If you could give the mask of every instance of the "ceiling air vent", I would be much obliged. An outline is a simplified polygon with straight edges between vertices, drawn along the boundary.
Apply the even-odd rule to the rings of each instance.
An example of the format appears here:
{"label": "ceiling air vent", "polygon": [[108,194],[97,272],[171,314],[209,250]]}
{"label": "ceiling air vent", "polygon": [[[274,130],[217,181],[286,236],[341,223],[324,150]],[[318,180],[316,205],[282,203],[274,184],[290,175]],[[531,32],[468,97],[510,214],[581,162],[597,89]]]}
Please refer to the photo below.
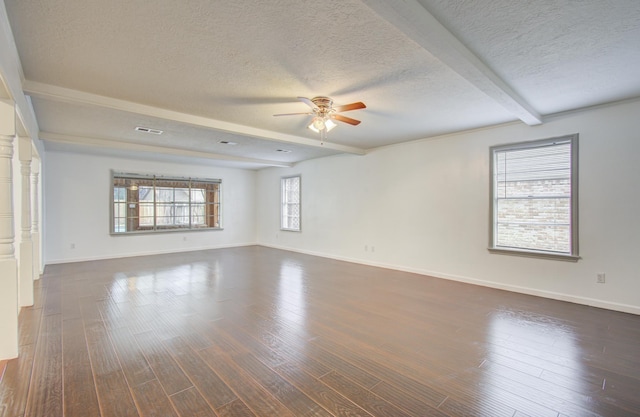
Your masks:
{"label": "ceiling air vent", "polygon": [[137,131],[151,134],[160,135],[164,132],[161,130],[138,126],[134,129]]}
{"label": "ceiling air vent", "polygon": [[217,142],[224,145],[234,146],[238,144],[235,142],[222,140],[222,141]]}
{"label": "ceiling air vent", "polygon": [[289,153],[293,152],[290,150],[282,149],[278,149],[275,151],[283,153]]}

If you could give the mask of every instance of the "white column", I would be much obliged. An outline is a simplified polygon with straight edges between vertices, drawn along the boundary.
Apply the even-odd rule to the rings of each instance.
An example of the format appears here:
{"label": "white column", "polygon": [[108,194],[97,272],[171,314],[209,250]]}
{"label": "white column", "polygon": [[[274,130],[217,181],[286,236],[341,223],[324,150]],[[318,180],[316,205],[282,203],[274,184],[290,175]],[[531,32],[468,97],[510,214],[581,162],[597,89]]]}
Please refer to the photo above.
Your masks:
{"label": "white column", "polygon": [[21,214],[20,218],[21,232],[20,246],[19,269],[19,285],[18,290],[20,307],[29,306],[34,305],[33,266],[33,245],[31,233],[31,155],[32,146],[30,137],[18,137],[18,156],[20,161],[21,183]]}
{"label": "white column", "polygon": [[13,175],[12,168],[13,146],[15,135],[15,110],[13,102],[6,100],[0,100],[0,359],[6,359],[18,357],[18,275],[14,247],[13,204]]}
{"label": "white column", "polygon": [[42,269],[41,260],[41,253],[39,225],[39,212],[40,214],[39,205],[39,159],[34,159],[32,169],[32,213],[31,231],[33,246],[33,279],[35,280],[40,279],[40,274]]}

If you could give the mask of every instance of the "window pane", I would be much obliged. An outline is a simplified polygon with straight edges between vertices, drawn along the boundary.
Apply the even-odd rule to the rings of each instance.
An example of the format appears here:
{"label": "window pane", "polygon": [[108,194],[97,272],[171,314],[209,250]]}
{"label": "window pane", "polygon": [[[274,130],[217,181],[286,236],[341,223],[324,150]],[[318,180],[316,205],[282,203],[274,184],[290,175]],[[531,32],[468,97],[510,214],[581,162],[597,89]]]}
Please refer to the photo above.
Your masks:
{"label": "window pane", "polygon": [[189,225],[190,221],[189,210],[189,204],[176,204],[174,208],[174,224],[179,225]]}
{"label": "window pane", "polygon": [[558,226],[539,224],[530,224],[502,223],[497,225],[498,233],[498,239],[497,246],[512,248],[568,253],[570,242],[570,225]]}
{"label": "window pane", "polygon": [[126,228],[125,219],[123,218],[117,218],[115,221],[114,228],[114,232],[118,233],[122,232],[126,232]]}
{"label": "window pane", "polygon": [[187,188],[175,188],[174,191],[175,201],[178,202],[189,202],[190,190]]}
{"label": "window pane", "polygon": [[114,202],[117,201],[125,201],[126,199],[126,188],[124,187],[114,187]]}
{"label": "window pane", "polygon": [[206,201],[205,198],[205,193],[206,193],[204,189],[192,189],[191,192],[191,200],[192,202],[201,203]]}
{"label": "window pane", "polygon": [[156,200],[158,203],[163,202],[173,202],[174,200],[174,188],[158,187],[156,189]]}
{"label": "window pane", "polygon": [[205,224],[206,208],[205,204],[196,203],[192,203],[191,208],[191,220],[193,225],[197,225],[201,226]]}
{"label": "window pane", "polygon": [[139,201],[148,201],[153,202],[154,196],[153,191],[153,187],[141,187],[143,186],[139,187]]}

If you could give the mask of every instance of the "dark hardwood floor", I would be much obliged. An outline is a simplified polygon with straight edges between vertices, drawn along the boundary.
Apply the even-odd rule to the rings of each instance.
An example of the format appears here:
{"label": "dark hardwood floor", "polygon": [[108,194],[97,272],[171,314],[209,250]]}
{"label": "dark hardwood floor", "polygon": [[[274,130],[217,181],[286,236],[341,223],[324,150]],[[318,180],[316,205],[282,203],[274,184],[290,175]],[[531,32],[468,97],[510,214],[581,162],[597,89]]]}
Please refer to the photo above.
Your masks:
{"label": "dark hardwood floor", "polygon": [[20,358],[8,362],[0,386],[0,413],[3,417],[246,416],[479,416],[504,417],[547,416],[640,416],[640,316],[631,315],[432,278],[255,246],[238,248],[47,266],[45,276],[36,283],[36,304],[20,312]]}

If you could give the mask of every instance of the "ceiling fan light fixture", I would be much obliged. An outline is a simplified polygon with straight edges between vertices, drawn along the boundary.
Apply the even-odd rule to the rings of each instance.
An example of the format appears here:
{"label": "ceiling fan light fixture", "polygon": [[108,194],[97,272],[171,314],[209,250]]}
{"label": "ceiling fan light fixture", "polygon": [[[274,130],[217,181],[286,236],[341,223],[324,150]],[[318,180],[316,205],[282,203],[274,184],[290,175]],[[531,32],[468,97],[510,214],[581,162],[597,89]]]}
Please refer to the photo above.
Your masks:
{"label": "ceiling fan light fixture", "polygon": [[311,124],[307,127],[316,133],[319,133],[324,130],[328,132],[332,130],[337,124],[327,117],[317,116],[313,118]]}
{"label": "ceiling fan light fixture", "polygon": [[313,118],[311,123],[309,124],[308,128],[317,133],[325,129],[325,122],[323,118],[319,116],[317,116]]}

